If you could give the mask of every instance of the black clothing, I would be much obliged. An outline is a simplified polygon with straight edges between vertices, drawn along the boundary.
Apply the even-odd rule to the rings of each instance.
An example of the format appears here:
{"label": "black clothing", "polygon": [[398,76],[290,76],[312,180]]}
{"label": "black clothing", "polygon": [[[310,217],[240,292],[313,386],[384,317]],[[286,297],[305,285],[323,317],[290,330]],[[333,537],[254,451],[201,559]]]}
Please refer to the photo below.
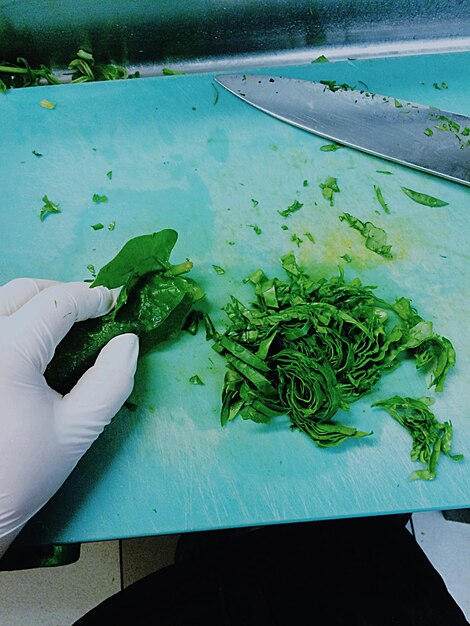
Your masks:
{"label": "black clothing", "polygon": [[148,576],[108,599],[77,622],[74,626],[116,625],[123,626],[198,626],[294,626],[298,624],[340,626],[462,626],[469,624],[460,609],[448,592],[443,581],[405,526],[409,516],[378,517],[277,525],[246,529],[193,533],[181,536],[174,564]]}

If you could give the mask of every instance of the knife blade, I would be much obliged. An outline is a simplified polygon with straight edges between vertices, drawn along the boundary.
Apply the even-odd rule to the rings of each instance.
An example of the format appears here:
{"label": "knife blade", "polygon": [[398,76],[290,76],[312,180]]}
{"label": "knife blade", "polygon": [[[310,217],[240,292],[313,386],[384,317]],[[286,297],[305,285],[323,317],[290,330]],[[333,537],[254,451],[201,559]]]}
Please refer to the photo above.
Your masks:
{"label": "knife blade", "polygon": [[470,117],[409,101],[359,90],[332,82],[317,82],[260,74],[224,74],[214,77],[218,84],[251,105],[283,121],[337,143],[459,183],[470,186]]}

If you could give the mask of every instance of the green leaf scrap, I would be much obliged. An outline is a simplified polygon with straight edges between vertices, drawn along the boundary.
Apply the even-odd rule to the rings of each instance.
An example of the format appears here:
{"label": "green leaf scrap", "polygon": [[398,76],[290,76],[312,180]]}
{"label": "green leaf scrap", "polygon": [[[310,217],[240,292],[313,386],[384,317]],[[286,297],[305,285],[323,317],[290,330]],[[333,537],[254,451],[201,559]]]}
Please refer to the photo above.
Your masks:
{"label": "green leaf scrap", "polygon": [[47,195],[43,195],[42,201],[44,204],[40,212],[40,221],[44,221],[49,214],[58,213],[62,213],[58,205],[49,199]]}
{"label": "green leaf scrap", "polygon": [[342,221],[346,221],[348,225],[356,230],[364,237],[366,248],[388,259],[392,259],[391,245],[387,244],[387,235],[384,229],[376,227],[371,221],[364,222],[348,213],[344,213],[338,217]]}
{"label": "green leaf scrap", "polygon": [[372,406],[383,408],[403,427],[407,430],[412,438],[411,460],[420,462],[425,465],[425,469],[415,471],[411,474],[410,479],[434,480],[436,476],[438,459],[442,453],[453,460],[458,461],[463,460],[463,455],[457,455],[451,454],[452,433],[452,424],[449,420],[443,423],[439,422],[429,407],[432,402],[432,398],[418,398],[394,396],[387,399],[376,402]]}
{"label": "green leaf scrap", "polygon": [[401,190],[416,203],[430,207],[440,207],[447,206],[449,203],[429,195],[419,192],[413,190],[405,187],[401,187]]}

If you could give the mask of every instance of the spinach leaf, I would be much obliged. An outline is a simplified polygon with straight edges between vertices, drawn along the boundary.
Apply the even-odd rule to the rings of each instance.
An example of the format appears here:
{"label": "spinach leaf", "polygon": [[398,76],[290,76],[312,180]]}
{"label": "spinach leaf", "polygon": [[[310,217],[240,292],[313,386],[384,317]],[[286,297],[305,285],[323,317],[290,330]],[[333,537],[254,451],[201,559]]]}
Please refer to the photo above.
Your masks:
{"label": "spinach leaf", "polygon": [[442,423],[438,421],[436,417],[429,407],[432,403],[432,398],[419,398],[394,396],[375,403],[371,406],[383,408],[403,427],[407,430],[412,438],[411,460],[420,462],[425,465],[425,469],[415,471],[410,475],[411,480],[421,479],[426,480],[432,480],[436,477],[437,465],[441,453],[447,455],[452,459],[458,461],[463,459],[463,455],[451,455],[452,431],[452,425],[450,421]]}
{"label": "spinach leaf", "polygon": [[430,207],[440,207],[447,206],[449,203],[429,195],[419,192],[413,190],[405,187],[401,187],[402,191],[416,203]]}
{"label": "spinach leaf", "polygon": [[140,340],[140,355],[148,352],[160,343],[179,333],[194,303],[203,296],[203,292],[195,282],[181,275],[191,269],[192,264],[188,261],[178,265],[170,265],[169,258],[177,238],[176,231],[167,229],[153,234],[140,236],[128,241],[114,259],[101,268],[91,286],[103,285],[109,288],[122,287],[115,308],[105,316],[76,323],[57,348],[54,357],[46,370],[45,376],[51,387],[62,393],[68,393],[83,373],[94,363],[99,352],[110,339],[120,334],[128,332],[136,333]]}

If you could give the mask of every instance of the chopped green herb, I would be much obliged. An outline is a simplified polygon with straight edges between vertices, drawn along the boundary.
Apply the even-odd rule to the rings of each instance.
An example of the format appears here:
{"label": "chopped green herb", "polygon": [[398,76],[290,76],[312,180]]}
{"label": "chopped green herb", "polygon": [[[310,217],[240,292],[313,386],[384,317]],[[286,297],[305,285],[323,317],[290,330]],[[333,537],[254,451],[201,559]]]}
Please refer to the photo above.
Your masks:
{"label": "chopped green herb", "polygon": [[219,99],[219,91],[217,87],[213,82],[212,85],[212,86],[214,90],[215,94],[214,100],[213,104],[216,105]]}
{"label": "chopped green herb", "polygon": [[251,201],[254,209],[257,205],[258,207],[259,202],[255,199],[252,198]]}
{"label": "chopped green herb", "polygon": [[162,68],[162,74],[167,76],[172,75],[181,75],[185,73],[182,71],[173,70],[167,67],[163,67],[165,68]]}
{"label": "chopped green herb", "polygon": [[425,135],[429,136],[433,136],[434,133],[433,133],[432,129],[428,128],[426,128],[424,132]]}
{"label": "chopped green herb", "polygon": [[403,107],[403,103],[398,100],[395,97],[394,99],[394,104],[396,108],[401,108]]}
{"label": "chopped green herb", "polygon": [[376,195],[377,198],[385,213],[389,214],[390,210],[383,197],[380,187],[374,185],[374,188]]}
{"label": "chopped green herb", "polygon": [[303,187],[307,187],[309,184],[307,179],[303,180]]}
{"label": "chopped green herb", "polygon": [[107,202],[108,200],[107,196],[105,195],[100,195],[95,193],[92,197],[92,201],[97,204]]}
{"label": "chopped green herb", "polygon": [[44,221],[46,217],[50,214],[55,213],[61,213],[59,206],[48,198],[47,195],[43,195],[42,201],[44,204],[40,212],[40,221]]}
{"label": "chopped green herb", "polygon": [[288,224],[282,224],[281,227],[282,230],[287,230],[290,228],[286,225]]}
{"label": "chopped green herb", "polygon": [[291,241],[295,243],[299,248],[300,246],[300,245],[303,241],[303,240],[299,238],[297,234],[296,235],[295,233],[291,235]]}
{"label": "chopped green herb", "polygon": [[322,54],[316,58],[311,62],[312,64],[319,63],[327,63],[329,62],[328,58],[324,55]]}
{"label": "chopped green herb", "polygon": [[325,85],[324,91],[329,90],[334,92],[339,91],[354,90],[355,88],[345,83],[341,84],[337,84],[335,80],[320,80],[319,82],[324,85]]}
{"label": "chopped green herb", "polygon": [[452,423],[448,421],[441,423],[429,408],[433,400],[427,397],[418,399],[409,397],[394,396],[387,399],[376,402],[372,406],[383,408],[403,427],[407,430],[412,438],[411,460],[420,462],[425,465],[425,469],[417,470],[411,474],[410,479],[434,480],[436,476],[437,464],[441,453],[446,455],[453,460],[458,461],[463,460],[463,455],[457,455],[451,454],[452,433]]}
{"label": "chopped green herb", "polygon": [[225,274],[225,270],[221,267],[213,264],[212,266],[216,273],[220,275]]}
{"label": "chopped green herb", "polygon": [[43,155],[44,154],[40,153],[35,150],[33,150],[32,153],[34,155],[37,157],[42,157]]}
{"label": "chopped green herb", "polygon": [[393,175],[393,173],[387,170],[376,170],[376,172],[381,174],[388,175]]}
{"label": "chopped green herb", "polygon": [[201,378],[197,375],[193,375],[195,376],[190,377],[189,382],[194,385],[204,385],[204,383]]}
{"label": "chopped green herb", "polygon": [[328,177],[325,181],[318,186],[322,189],[322,194],[325,199],[329,201],[331,207],[334,205],[334,193],[341,192],[337,184],[337,179],[333,177]]}
{"label": "chopped green herb", "polygon": [[248,224],[248,226],[252,228],[257,235],[263,234],[261,229],[258,225],[254,224]]}
{"label": "chopped green herb", "polygon": [[443,82],[439,84],[435,82],[434,84],[433,82],[433,87],[438,90],[444,89],[448,89],[447,83]]}
{"label": "chopped green herb", "polygon": [[313,236],[310,232],[303,232],[304,236],[308,238],[307,239],[312,243],[315,243],[315,240]]}
{"label": "chopped green herb", "polygon": [[114,231],[116,223],[116,221],[111,222],[108,226],[108,230],[113,231]]}
{"label": "chopped green herb", "polygon": [[91,226],[94,230],[100,230],[104,228],[104,225],[101,223],[97,223]]}
{"label": "chopped green herb", "polygon": [[106,174],[106,176],[107,176],[109,180],[111,180],[113,176],[113,172],[112,171],[108,171]]}
{"label": "chopped green herb", "polygon": [[53,109],[56,107],[56,103],[44,99],[39,102],[40,106],[46,109],[52,110]]}
{"label": "chopped green herb", "polygon": [[[225,358],[226,372],[222,393],[221,422],[223,426],[238,416],[260,423],[267,423],[276,415],[288,414],[293,427],[305,433],[318,447],[335,447],[351,438],[363,437],[371,433],[337,423],[334,418],[339,409],[347,409],[351,403],[366,395],[384,375],[399,366],[404,357],[416,357],[419,368],[422,352],[435,350],[435,341],[451,344],[446,338],[420,331],[423,321],[405,298],[392,305],[374,295],[373,288],[363,286],[358,278],[346,282],[342,272],[336,277],[313,280],[298,266],[294,254],[282,256],[282,265],[288,280],[267,277],[261,269],[254,272],[245,282],[251,283],[257,297],[256,303],[249,308],[233,296],[224,309],[229,319],[227,329],[220,335],[210,322],[207,338],[213,341],[213,349]],[[436,352],[428,366],[439,370],[440,356]]]}
{"label": "chopped green herb", "polygon": [[283,217],[287,217],[293,213],[296,212],[301,209],[304,205],[296,200],[294,200],[294,202],[287,209],[280,211],[278,209],[278,213]]}
{"label": "chopped green herb", "polygon": [[72,72],[71,83],[79,83],[95,81],[106,81],[123,79],[128,78],[138,78],[140,73],[136,72],[130,76],[127,70],[123,67],[112,64],[102,64],[96,63],[92,54],[82,49],[77,51],[76,58],[69,63],[68,67]]}
{"label": "chopped green herb", "polygon": [[320,147],[320,150],[324,152],[333,152],[345,147],[338,144],[325,144]]}
{"label": "chopped green herb", "polygon": [[405,187],[401,187],[402,191],[415,202],[429,207],[440,207],[447,206],[449,203],[429,195],[419,192],[413,190]]}
{"label": "chopped green herb", "polygon": [[345,262],[350,263],[352,262],[352,259],[350,255],[346,253],[346,254],[340,256],[340,258],[344,259]]}
{"label": "chopped green herb", "polygon": [[387,233],[382,229],[377,227],[370,221],[365,222],[365,223],[348,213],[344,213],[338,217],[342,221],[346,221],[348,225],[356,230],[364,237],[366,248],[388,259],[392,259],[391,246],[387,244]]}
{"label": "chopped green herb", "polygon": [[87,268],[89,270],[93,277],[94,278],[96,277],[96,273],[94,265],[88,263]]}
{"label": "chopped green herb", "polygon": [[[15,64],[3,62],[0,66],[0,92],[4,92],[9,88],[37,86],[43,84],[61,84],[61,80],[46,66],[42,64],[37,68],[32,68],[26,59],[20,57]],[[96,64],[92,54],[83,50],[79,50],[74,58],[67,67],[72,71],[70,82],[75,83],[104,80],[114,80],[124,78],[139,78],[139,71],[129,75],[125,68],[110,64]]]}

